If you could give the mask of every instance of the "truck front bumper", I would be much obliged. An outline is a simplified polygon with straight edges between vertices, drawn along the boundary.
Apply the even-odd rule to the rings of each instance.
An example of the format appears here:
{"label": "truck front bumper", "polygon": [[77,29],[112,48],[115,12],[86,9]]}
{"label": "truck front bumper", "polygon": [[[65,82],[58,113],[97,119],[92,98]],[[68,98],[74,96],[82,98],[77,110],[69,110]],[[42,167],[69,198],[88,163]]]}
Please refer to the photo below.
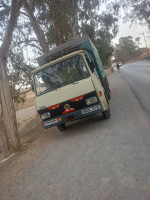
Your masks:
{"label": "truck front bumper", "polygon": [[103,112],[103,111],[102,107],[100,103],[98,103],[91,106],[88,106],[82,109],[75,111],[74,111],[70,113],[59,116],[55,118],[50,119],[43,121],[42,126],[43,124],[44,129],[50,128],[51,127],[56,126],[72,121],[83,118],[97,114]]}

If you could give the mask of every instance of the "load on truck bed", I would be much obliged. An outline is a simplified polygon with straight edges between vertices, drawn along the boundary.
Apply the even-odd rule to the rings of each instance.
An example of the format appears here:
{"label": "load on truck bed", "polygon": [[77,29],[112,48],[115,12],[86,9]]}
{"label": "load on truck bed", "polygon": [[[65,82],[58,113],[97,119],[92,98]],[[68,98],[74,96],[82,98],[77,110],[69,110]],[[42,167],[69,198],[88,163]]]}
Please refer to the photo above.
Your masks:
{"label": "load on truck bed", "polygon": [[100,113],[102,113],[104,118],[106,119],[110,117],[109,101],[110,97],[110,91],[108,81],[97,50],[91,41],[88,36],[84,36],[73,41],[60,46],[54,49],[42,56],[37,59],[40,66],[38,69],[33,72],[33,78],[34,90],[36,94],[35,104],[37,112],[40,117],[42,124],[44,128],[48,128],[53,126],[57,126],[60,131],[65,130],[65,124],[68,122],[93,115]]}

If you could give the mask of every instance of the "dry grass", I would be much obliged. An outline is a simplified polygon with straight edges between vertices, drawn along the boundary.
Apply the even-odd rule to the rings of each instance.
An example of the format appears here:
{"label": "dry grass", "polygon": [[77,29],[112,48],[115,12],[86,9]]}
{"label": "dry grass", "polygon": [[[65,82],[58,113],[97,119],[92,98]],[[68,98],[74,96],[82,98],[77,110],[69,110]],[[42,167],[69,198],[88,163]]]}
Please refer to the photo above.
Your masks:
{"label": "dry grass", "polygon": [[22,103],[16,104],[15,105],[16,110],[19,110],[24,109],[30,107],[34,105],[35,95],[36,94],[32,91],[28,91],[30,92],[26,93],[25,101],[22,105]]}

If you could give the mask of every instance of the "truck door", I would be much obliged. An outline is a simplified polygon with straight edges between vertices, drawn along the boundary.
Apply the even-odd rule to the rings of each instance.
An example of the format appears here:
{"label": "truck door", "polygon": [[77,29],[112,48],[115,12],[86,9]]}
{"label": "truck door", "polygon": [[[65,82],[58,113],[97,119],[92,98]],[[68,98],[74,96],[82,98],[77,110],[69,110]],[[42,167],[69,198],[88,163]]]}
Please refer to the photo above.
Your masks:
{"label": "truck door", "polygon": [[105,91],[103,87],[100,79],[97,72],[96,71],[95,66],[94,68],[94,63],[92,63],[92,61],[88,55],[88,54],[85,53],[84,55],[89,66],[92,74],[91,76],[92,80],[95,90],[96,91],[100,101],[102,104],[104,110],[107,110],[108,108],[108,104],[107,100],[105,96]]}

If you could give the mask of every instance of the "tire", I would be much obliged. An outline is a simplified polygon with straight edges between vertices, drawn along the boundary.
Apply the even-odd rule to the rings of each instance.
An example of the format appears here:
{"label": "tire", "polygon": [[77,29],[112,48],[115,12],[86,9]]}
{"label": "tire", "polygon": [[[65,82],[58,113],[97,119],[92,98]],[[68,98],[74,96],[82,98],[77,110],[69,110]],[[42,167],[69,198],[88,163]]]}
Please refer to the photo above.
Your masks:
{"label": "tire", "polygon": [[105,77],[104,82],[104,87],[108,100],[112,99],[111,98],[111,92],[109,87],[109,83],[107,77]]}
{"label": "tire", "polygon": [[111,115],[110,108],[107,109],[109,110],[105,110],[102,114],[103,114],[103,118],[105,119],[109,119]]}
{"label": "tire", "polygon": [[65,122],[64,124],[58,125],[57,128],[61,131],[65,131],[66,129]]}
{"label": "tire", "polygon": [[107,92],[107,96],[110,101],[111,97],[110,92]]}
{"label": "tire", "polygon": [[105,97],[108,104],[109,104],[109,99],[105,91],[104,90]]}

